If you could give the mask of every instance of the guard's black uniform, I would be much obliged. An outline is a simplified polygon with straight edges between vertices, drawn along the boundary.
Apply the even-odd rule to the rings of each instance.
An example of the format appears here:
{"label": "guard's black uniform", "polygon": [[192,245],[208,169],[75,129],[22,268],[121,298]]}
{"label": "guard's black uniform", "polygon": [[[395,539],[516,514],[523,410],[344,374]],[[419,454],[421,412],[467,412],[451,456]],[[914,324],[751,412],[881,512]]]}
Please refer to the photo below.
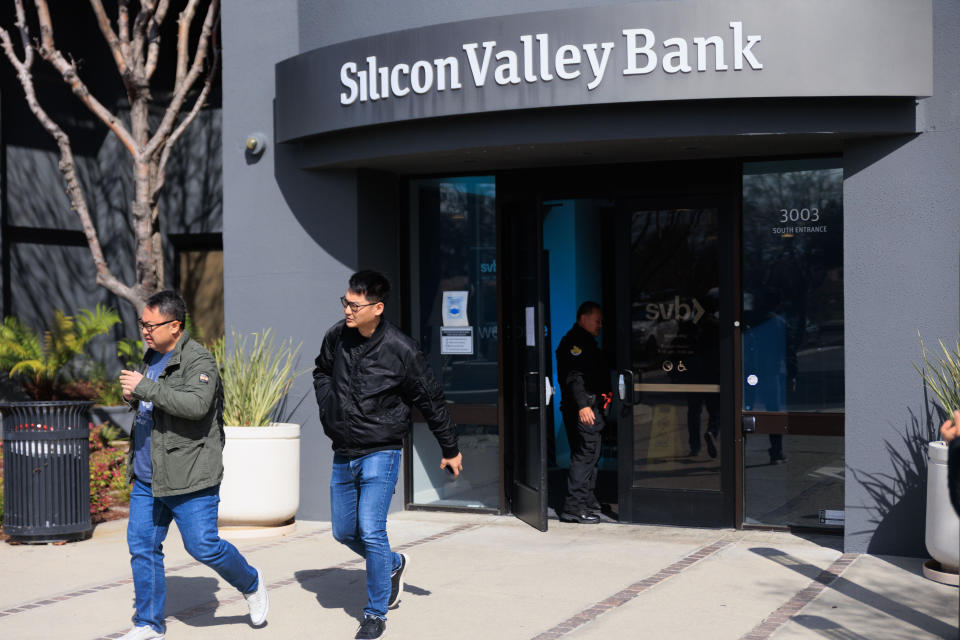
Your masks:
{"label": "guard's black uniform", "polygon": [[[564,504],[563,513],[577,515],[593,511],[599,504],[594,493],[596,482],[596,467],[601,451],[601,431],[605,423],[602,394],[610,392],[609,372],[604,354],[600,349],[594,336],[576,323],[562,339],[556,351],[558,379],[562,387],[561,400],[561,409],[571,449],[571,458],[568,482],[568,495]],[[595,421],[592,426],[579,422],[579,409],[590,406],[594,411]]]}

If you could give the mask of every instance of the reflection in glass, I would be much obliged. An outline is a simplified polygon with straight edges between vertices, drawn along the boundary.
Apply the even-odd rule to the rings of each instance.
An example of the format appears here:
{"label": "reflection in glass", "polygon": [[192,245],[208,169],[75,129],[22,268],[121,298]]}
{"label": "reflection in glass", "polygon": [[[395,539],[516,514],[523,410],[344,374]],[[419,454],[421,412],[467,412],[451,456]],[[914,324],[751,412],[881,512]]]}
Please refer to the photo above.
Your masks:
{"label": "reflection in glass", "polygon": [[631,365],[638,378],[639,401],[633,408],[635,466],[633,486],[639,488],[719,490],[721,465],[719,405],[720,395],[719,314],[718,213],[716,209],[635,210],[632,215],[631,246]]}
{"label": "reflection in glass", "polygon": [[479,508],[497,508],[499,503],[499,432],[497,425],[457,425],[457,431],[460,448],[469,471],[456,478],[440,468],[441,452],[426,423],[415,423],[412,434],[415,445],[413,449],[413,503],[420,505],[440,505]]}
{"label": "reflection in glass", "polygon": [[[498,382],[497,288],[495,181],[491,176],[415,180],[410,183],[411,326],[449,402],[460,405],[497,405]],[[413,503],[499,508],[499,438],[497,425],[458,425],[459,445],[469,472],[456,479],[438,467],[442,452],[425,424],[417,423],[412,432]],[[463,353],[462,342],[457,354],[441,347],[441,329],[444,325],[443,293],[451,291],[467,292],[466,323],[473,330],[472,353]]]}
{"label": "reflection in glass", "polygon": [[[458,403],[493,404],[497,402],[498,375],[497,364],[496,218],[494,177],[463,177],[412,181],[410,187],[412,279],[417,285],[413,323],[419,341],[449,401]],[[474,330],[474,355],[446,355],[441,353],[443,291],[464,291],[468,293],[466,320]]]}
{"label": "reflection in glass", "polygon": [[843,241],[842,172],[838,159],[807,160],[744,164],[743,183],[743,389],[745,411],[816,411],[837,412],[843,410]]}
{"label": "reflection in glass", "polygon": [[782,436],[784,449],[789,451],[789,460],[783,464],[770,464],[768,454],[769,438],[762,434],[746,434],[744,442],[744,523],[777,526],[831,527],[819,520],[821,510],[844,510],[844,438],[832,436]]}

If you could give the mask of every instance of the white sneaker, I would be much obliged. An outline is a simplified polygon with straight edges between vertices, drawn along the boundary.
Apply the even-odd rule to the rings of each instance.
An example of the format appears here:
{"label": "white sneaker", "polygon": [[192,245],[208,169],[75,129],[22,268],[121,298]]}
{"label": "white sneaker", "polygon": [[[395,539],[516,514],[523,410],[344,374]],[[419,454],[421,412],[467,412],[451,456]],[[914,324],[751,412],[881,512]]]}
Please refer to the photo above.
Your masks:
{"label": "white sneaker", "polygon": [[[249,594],[244,594],[244,598],[247,600],[251,622],[255,626],[261,626],[266,620],[269,607],[269,602],[266,585],[261,571],[257,569],[258,586],[257,590]],[[144,636],[148,638],[153,636]]]}
{"label": "white sneaker", "polygon": [[149,626],[135,626],[118,640],[164,640],[165,636],[163,633],[159,633]]}

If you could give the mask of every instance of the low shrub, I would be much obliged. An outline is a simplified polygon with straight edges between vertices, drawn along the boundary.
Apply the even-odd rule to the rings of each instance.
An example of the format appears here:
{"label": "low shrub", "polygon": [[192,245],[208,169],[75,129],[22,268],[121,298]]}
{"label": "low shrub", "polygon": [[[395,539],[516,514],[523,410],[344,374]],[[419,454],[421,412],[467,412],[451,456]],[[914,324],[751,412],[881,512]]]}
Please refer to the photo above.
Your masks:
{"label": "low shrub", "polygon": [[107,510],[112,506],[129,503],[130,488],[126,481],[126,453],[107,444],[112,438],[112,428],[106,423],[91,428],[89,439],[90,455],[90,514],[94,515]]}

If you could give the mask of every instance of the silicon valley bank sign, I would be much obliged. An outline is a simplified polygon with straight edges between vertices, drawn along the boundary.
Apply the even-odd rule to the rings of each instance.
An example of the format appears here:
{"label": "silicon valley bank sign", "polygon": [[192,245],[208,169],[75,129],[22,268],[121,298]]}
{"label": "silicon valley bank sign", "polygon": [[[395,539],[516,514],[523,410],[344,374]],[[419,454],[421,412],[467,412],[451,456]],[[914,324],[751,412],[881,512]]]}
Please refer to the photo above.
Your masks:
{"label": "silicon valley bank sign", "polygon": [[505,110],[629,102],[739,98],[858,96],[926,96],[932,94],[932,10],[930,0],[807,0],[799,2],[679,0],[523,14],[432,26],[336,44],[299,55],[277,64],[277,133],[280,142],[348,128],[422,118]]}

